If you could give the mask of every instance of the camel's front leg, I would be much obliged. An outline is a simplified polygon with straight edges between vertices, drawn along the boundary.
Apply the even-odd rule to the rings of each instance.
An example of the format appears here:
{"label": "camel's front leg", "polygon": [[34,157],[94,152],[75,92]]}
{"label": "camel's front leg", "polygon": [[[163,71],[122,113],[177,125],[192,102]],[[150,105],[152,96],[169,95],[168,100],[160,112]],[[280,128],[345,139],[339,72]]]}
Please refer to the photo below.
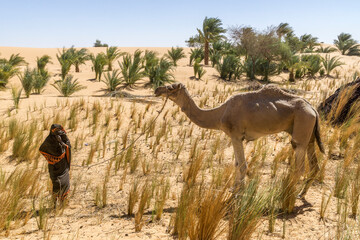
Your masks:
{"label": "camel's front leg", "polygon": [[244,186],[245,182],[245,177],[247,169],[247,164],[245,158],[243,144],[242,140],[238,138],[232,138],[232,142],[234,150],[235,158],[235,189],[238,189]]}

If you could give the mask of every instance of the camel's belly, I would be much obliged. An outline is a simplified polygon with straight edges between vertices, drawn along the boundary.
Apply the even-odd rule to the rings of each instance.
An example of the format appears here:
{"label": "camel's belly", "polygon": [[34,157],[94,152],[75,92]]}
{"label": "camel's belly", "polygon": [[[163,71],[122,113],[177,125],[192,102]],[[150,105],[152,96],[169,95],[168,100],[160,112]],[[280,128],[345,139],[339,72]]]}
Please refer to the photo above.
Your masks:
{"label": "camel's belly", "polygon": [[278,103],[274,102],[268,102],[266,103],[254,104],[253,108],[248,111],[246,119],[249,120],[243,122],[244,128],[246,135],[250,138],[258,138],[265,135],[272,134],[284,131],[288,131],[293,123],[294,117],[293,110],[288,107]]}

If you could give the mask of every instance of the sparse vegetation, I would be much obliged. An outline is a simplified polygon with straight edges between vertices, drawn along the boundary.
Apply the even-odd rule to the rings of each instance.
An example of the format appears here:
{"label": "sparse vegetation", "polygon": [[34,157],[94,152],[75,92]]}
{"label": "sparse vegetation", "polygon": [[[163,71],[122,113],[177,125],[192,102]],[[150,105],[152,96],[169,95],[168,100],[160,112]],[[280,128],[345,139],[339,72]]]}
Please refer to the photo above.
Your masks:
{"label": "sparse vegetation", "polygon": [[[181,109],[167,102],[161,113],[162,101],[152,98],[153,88],[176,81],[182,82],[201,108],[217,107],[235,93],[258,87],[254,82],[249,83],[244,78],[271,81],[292,93],[303,97],[315,107],[337,88],[358,76],[358,58],[344,55],[340,57],[327,45],[317,45],[317,39],[309,34],[297,37],[288,24],[281,24],[269,32],[242,27],[240,37],[237,42],[218,41],[209,43],[209,59],[214,68],[202,66],[204,59],[203,41],[190,50],[190,65],[176,69],[168,58],[154,51],[136,52],[118,59],[120,68],[109,64],[109,56],[121,54],[117,48],[107,48],[108,54],[102,53],[102,67],[95,71],[97,80],[101,79],[102,83],[87,81],[83,74],[90,74],[91,63],[85,61],[81,74],[74,73],[77,79],[64,70],[61,77],[53,73],[58,80],[53,83],[53,88],[45,85],[51,77],[47,67],[51,60],[48,55],[32,59],[29,65],[37,69],[18,67],[26,63],[15,57],[0,60],[0,74],[14,73],[2,86],[21,86],[17,79],[12,77],[21,73],[23,78],[29,74],[32,80],[23,85],[23,89],[15,88],[1,92],[4,105],[0,121],[0,236],[7,238],[50,238],[53,228],[60,234],[69,232],[63,222],[79,227],[78,233],[100,226],[105,238],[135,234],[139,238],[171,238],[173,234],[178,239],[243,239],[280,238],[291,239],[312,237],[317,238],[358,239],[358,223],[360,187],[359,151],[360,147],[358,103],[353,106],[344,124],[334,127],[326,121],[320,121],[322,138],[327,152],[319,158],[320,171],[305,200],[296,197],[304,185],[294,183],[294,159],[288,134],[280,134],[246,143],[245,153],[248,163],[247,178],[240,192],[233,189],[234,169],[234,157],[229,138],[219,131],[202,129],[191,123]],[[38,153],[39,144],[44,140],[52,123],[63,124],[72,143],[71,189],[68,200],[69,205],[52,211],[51,186],[46,162]],[[355,88],[343,92],[331,111],[330,118],[338,116]],[[121,98],[102,95],[105,85],[108,91],[116,91],[121,86],[135,87],[124,90],[137,96]],[[94,94],[85,97],[71,95],[84,88],[84,84],[95,87],[89,90]],[[41,93],[45,89],[45,100],[33,95],[27,100],[24,94]],[[306,160],[304,180],[310,179],[312,173]],[[62,96],[75,96],[69,99],[54,96],[55,88]],[[49,68],[58,70],[62,67],[57,61]],[[64,62],[67,50],[57,54]],[[214,81],[218,75],[227,81]],[[89,51],[105,52],[106,48]],[[192,80],[193,73],[200,81]],[[5,69],[14,63],[11,71]],[[32,90],[24,89],[32,85]],[[205,68],[208,73],[204,79]]]}

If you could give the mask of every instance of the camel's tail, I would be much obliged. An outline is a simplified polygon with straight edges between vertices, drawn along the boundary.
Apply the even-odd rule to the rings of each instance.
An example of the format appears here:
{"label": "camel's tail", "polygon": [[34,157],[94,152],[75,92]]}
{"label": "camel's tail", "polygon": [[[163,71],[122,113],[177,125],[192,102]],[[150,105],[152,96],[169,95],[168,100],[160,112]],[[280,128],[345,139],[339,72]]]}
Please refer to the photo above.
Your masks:
{"label": "camel's tail", "polygon": [[316,113],[316,123],[314,128],[314,132],[317,144],[318,144],[319,148],[322,153],[325,153],[324,147],[322,142],[321,140],[320,131],[319,116],[318,112],[314,109]]}

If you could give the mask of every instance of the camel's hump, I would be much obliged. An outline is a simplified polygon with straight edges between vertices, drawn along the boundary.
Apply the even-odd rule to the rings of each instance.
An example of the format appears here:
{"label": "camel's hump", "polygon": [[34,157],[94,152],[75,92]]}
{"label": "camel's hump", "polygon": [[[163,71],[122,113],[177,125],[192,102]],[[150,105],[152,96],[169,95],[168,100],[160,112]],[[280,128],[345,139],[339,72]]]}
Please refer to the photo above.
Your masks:
{"label": "camel's hump", "polygon": [[267,84],[269,85],[264,85],[258,92],[262,94],[267,94],[276,96],[277,95],[287,96],[291,97],[290,96],[294,97],[295,96],[283,90],[276,85],[274,84]]}

